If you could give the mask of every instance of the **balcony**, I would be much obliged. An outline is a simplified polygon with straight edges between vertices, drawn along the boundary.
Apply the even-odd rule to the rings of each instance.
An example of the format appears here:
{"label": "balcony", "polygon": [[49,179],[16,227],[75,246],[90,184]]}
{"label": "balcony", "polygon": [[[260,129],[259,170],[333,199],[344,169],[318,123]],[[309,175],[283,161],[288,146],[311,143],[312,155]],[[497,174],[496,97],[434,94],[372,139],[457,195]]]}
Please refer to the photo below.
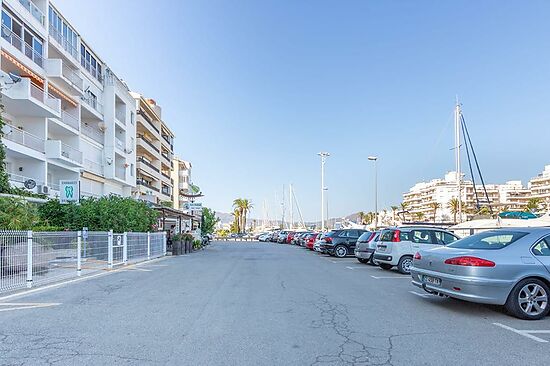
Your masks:
{"label": "balcony", "polygon": [[48,94],[42,89],[31,82],[30,78],[22,78],[21,80],[2,91],[5,96],[2,101],[7,112],[15,116],[22,116],[48,118],[60,118],[61,110],[61,101],[58,99]]}
{"label": "balcony", "polygon": [[33,49],[33,47],[25,42],[16,34],[4,25],[2,25],[1,30],[1,37],[5,40],[31,60],[37,65],[42,68],[44,63],[44,59],[42,54]]}
{"label": "balcony", "polygon": [[6,124],[3,129],[4,133],[4,139],[8,140],[27,147],[38,152],[43,153],[45,152],[45,140],[39,137],[33,135],[23,130],[12,125]]}
{"label": "balcony", "polygon": [[115,137],[115,147],[121,151],[123,152],[125,151],[124,144],[119,138]]}
{"label": "balcony", "polygon": [[74,95],[83,95],[83,79],[80,75],[79,71],[72,69],[68,66],[60,59],[45,59],[44,62],[44,68],[48,77],[49,77],[55,82],[67,90],[69,94]]}
{"label": "balcony", "polygon": [[[142,169],[142,167],[140,167],[140,164],[143,164],[153,171],[157,173],[161,172],[160,171],[159,168],[155,167],[153,164],[142,157],[138,157],[137,161],[138,165],[138,168]],[[154,176],[158,175],[153,173],[148,172],[150,174]],[[146,171],[147,173],[147,169],[143,169]]]}
{"label": "balcony", "polygon": [[87,124],[83,123],[81,125],[81,130],[82,134],[101,144],[104,144],[104,136],[105,136],[104,132],[99,129],[100,128],[95,128]]}
{"label": "balcony", "polygon": [[140,141],[144,142],[144,143],[155,151],[156,151],[157,155],[160,151],[160,149],[158,148],[150,141],[142,135],[138,135],[138,141]]}
{"label": "balcony", "polygon": [[[146,122],[147,126],[153,129],[156,133],[160,133],[159,129],[155,126],[153,122],[142,110],[138,110],[137,114],[143,118]],[[138,120],[139,122],[139,119]]]}
{"label": "balcony", "polygon": [[160,190],[152,185],[146,181],[142,179],[138,178],[136,181],[137,185],[140,185],[152,190],[159,192]]}
{"label": "balcony", "polygon": [[81,100],[84,102],[80,105],[84,106],[90,116],[93,116],[93,118],[99,120],[103,120],[103,106],[99,101],[98,103],[97,98],[85,97],[81,97]]}
{"label": "balcony", "polygon": [[74,45],[68,40],[64,37],[62,33],[57,30],[51,23],[49,29],[50,38],[56,41],[50,43],[54,44],[56,43],[60,46],[59,48],[62,52],[66,52],[74,61],[75,65],[79,65],[79,53],[76,45]]}
{"label": "balcony", "polygon": [[83,159],[83,168],[88,171],[97,175],[103,176],[103,167],[100,163],[96,162],[87,159]]}
{"label": "balcony", "polygon": [[31,1],[29,0],[19,0],[20,4],[35,18],[43,27],[45,24],[45,16],[43,12]]}
{"label": "balcony", "polygon": [[126,118],[124,110],[120,110],[118,108],[115,112],[115,117],[117,121],[123,125],[126,125]]}
{"label": "balcony", "polygon": [[83,159],[82,157],[82,153],[75,148],[63,143],[59,140],[47,140],[45,146],[46,155],[48,158],[55,159],[59,160],[69,165],[76,167],[82,166]]}

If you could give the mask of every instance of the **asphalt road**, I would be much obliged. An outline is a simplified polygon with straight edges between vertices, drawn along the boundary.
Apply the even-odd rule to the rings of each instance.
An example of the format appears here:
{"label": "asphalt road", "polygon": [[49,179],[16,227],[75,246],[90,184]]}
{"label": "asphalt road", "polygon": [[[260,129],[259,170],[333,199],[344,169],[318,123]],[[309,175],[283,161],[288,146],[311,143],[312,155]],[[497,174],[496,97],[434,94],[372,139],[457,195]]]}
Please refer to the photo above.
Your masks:
{"label": "asphalt road", "polygon": [[188,256],[172,257],[92,279],[9,299],[0,299],[0,365],[320,365],[531,365],[548,363],[550,356],[550,336],[550,318],[535,322],[521,321],[507,316],[500,308],[479,305],[427,295],[412,286],[406,276],[361,264],[352,258],[338,260],[294,246],[258,243],[215,243],[205,250]]}

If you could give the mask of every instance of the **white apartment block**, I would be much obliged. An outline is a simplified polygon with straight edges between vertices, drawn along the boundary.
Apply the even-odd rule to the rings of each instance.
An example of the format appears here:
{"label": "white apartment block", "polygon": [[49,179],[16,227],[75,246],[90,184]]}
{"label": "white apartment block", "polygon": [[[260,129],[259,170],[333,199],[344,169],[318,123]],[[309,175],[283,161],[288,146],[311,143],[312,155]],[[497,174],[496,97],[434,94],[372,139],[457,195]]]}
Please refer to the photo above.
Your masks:
{"label": "white apartment block", "polygon": [[[414,185],[408,192],[403,194],[403,201],[407,206],[411,219],[415,219],[419,213],[424,214],[424,220],[433,220],[434,209],[432,208],[433,203],[437,203],[441,206],[436,210],[436,221],[441,221],[448,222],[453,221],[454,217],[449,206],[449,201],[454,198],[458,198],[457,176],[457,172],[450,172],[445,175],[444,179],[435,179],[428,182],[421,182]],[[486,206],[487,203],[497,211],[502,207],[506,207],[511,210],[521,210],[526,203],[529,197],[529,190],[524,187],[520,181],[510,181],[503,184],[485,184],[485,190],[481,184],[476,184],[475,189],[472,181],[463,181],[461,191],[463,206],[465,211],[475,209],[478,199],[481,206]],[[488,203],[486,196],[490,199]]]}
{"label": "white apartment block", "polygon": [[546,207],[550,207],[550,165],[546,165],[544,169],[538,176],[531,179],[529,185],[530,193],[532,198],[538,198],[542,200],[546,205]]}
{"label": "white apartment block", "polygon": [[3,116],[6,123],[3,142],[6,146],[6,166],[12,185],[21,186],[30,180],[36,182],[35,192],[58,196],[59,181],[65,179],[80,180],[82,196],[98,196],[110,194],[129,196],[136,184],[136,104],[126,85],[114,74],[49,0],[1,0],[2,12],[2,26],[0,42]]}
{"label": "white apartment block", "polygon": [[173,196],[173,208],[183,210],[186,202],[189,202],[189,198],[187,198],[180,194],[186,194],[190,193],[191,172],[192,166],[190,162],[183,160],[177,157],[174,157],[173,162],[172,179],[174,183],[174,187],[175,193]]}

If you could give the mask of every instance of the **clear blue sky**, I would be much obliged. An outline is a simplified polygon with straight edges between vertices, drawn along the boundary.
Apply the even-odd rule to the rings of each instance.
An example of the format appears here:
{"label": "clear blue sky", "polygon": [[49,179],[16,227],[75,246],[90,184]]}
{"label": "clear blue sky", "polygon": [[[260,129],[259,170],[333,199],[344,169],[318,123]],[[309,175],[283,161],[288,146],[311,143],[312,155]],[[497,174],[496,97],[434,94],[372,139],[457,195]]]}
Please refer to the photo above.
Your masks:
{"label": "clear blue sky", "polygon": [[319,150],[332,153],[326,166],[330,217],[373,209],[372,165],[365,158],[371,154],[379,155],[380,207],[400,203],[402,193],[419,180],[438,178],[454,167],[452,117],[455,95],[459,95],[486,181],[496,183],[514,179],[528,180],[550,163],[549,142],[550,130],[550,1],[278,1],[203,1],[97,0],[92,2],[60,0],[54,2],[104,60],[133,89],[155,99],[163,108],[164,117],[176,134],[176,153],[194,163],[193,178],[206,194],[204,204],[228,213],[235,197],[250,197],[258,208],[253,215],[259,217],[263,200],[267,199],[273,213],[278,208],[275,197],[284,184],[293,183],[306,219],[319,218]]}

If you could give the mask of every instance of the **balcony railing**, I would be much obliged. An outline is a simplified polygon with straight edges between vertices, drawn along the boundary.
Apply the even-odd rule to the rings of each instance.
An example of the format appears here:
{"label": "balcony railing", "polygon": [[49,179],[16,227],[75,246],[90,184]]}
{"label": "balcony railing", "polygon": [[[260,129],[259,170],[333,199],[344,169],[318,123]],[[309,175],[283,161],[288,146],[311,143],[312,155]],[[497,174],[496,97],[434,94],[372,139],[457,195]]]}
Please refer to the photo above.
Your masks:
{"label": "balcony railing", "polygon": [[138,139],[139,138],[146,143],[155,150],[155,151],[160,152],[159,148],[156,147],[152,142],[147,139],[142,135],[138,135]]}
{"label": "balcony railing", "polygon": [[144,164],[150,168],[157,172],[160,172],[159,168],[155,167],[152,163],[146,160],[142,157],[138,157],[137,161],[142,163]]}
{"label": "balcony railing", "polygon": [[4,130],[9,130],[3,134],[5,139],[22,145],[30,148],[39,152],[44,153],[45,151],[45,140],[29,133],[21,129],[11,125],[6,124]]}
{"label": "balcony railing", "polygon": [[99,144],[104,144],[104,134],[101,130],[97,129],[85,124],[81,124],[81,130],[84,135],[88,137],[89,137],[95,141],[101,143]]}
{"label": "balcony railing", "polygon": [[79,121],[77,117],[68,112],[62,109],[61,114],[61,118],[62,122],[75,129],[78,130],[79,125]]}
{"label": "balcony railing", "polygon": [[86,60],[81,57],[80,62],[81,60],[81,66],[85,69],[94,77],[98,80],[98,81],[103,82],[103,76],[101,72],[101,69],[93,66],[90,62]]}
{"label": "balcony railing", "polygon": [[62,143],[61,144],[61,155],[65,157],[66,158],[79,163],[82,164],[82,152],[66,144]]}
{"label": "balcony railing", "polygon": [[78,61],[79,59],[79,54],[77,49],[75,45],[74,45],[68,40],[64,37],[62,33],[57,30],[51,23],[49,29],[49,34],[55,39],[58,44],[62,46],[62,48],[70,54],[74,59]]}
{"label": "balcony railing", "polygon": [[88,97],[89,98],[83,97],[80,99],[83,101],[95,110],[102,115],[103,115],[103,106],[99,101],[98,103],[97,99]]}
{"label": "balcony railing", "polygon": [[155,126],[154,125],[152,121],[142,110],[138,110],[137,114],[143,117],[155,131],[159,133],[160,132],[158,128]]}
{"label": "balcony railing", "polygon": [[171,195],[170,190],[170,188],[165,186],[163,186],[161,190],[162,193],[169,196]]}
{"label": "balcony railing", "polygon": [[115,118],[124,125],[125,125],[126,120],[125,116],[125,112],[124,111],[116,110],[115,114]]}
{"label": "balcony railing", "polygon": [[123,151],[124,151],[124,143],[119,138],[115,137],[115,146],[119,149]]}
{"label": "balcony railing", "polygon": [[64,64],[62,66],[62,75],[68,80],[77,88],[81,90],[82,90],[82,88],[83,82],[81,77],[73,70]]}
{"label": "balcony railing", "polygon": [[32,1],[28,0],[19,0],[19,1],[31,14],[38,22],[44,26],[45,24],[45,16],[44,14]]}
{"label": "balcony railing", "polygon": [[166,174],[164,171],[160,173],[166,178],[169,179],[171,179],[169,174]]}
{"label": "balcony railing", "polygon": [[159,192],[159,189],[153,186],[145,181],[141,179],[137,179],[136,182],[139,185],[141,185],[153,190],[157,192]]}
{"label": "balcony railing", "polygon": [[1,30],[2,39],[3,38],[16,48],[22,52],[30,59],[38,65],[38,66],[43,67],[43,55],[35,50],[34,50],[32,46],[23,41],[20,37],[3,24]]}
{"label": "balcony railing", "polygon": [[84,159],[83,164],[84,169],[92,172],[99,175],[103,175],[103,166],[99,163],[86,159]]}

